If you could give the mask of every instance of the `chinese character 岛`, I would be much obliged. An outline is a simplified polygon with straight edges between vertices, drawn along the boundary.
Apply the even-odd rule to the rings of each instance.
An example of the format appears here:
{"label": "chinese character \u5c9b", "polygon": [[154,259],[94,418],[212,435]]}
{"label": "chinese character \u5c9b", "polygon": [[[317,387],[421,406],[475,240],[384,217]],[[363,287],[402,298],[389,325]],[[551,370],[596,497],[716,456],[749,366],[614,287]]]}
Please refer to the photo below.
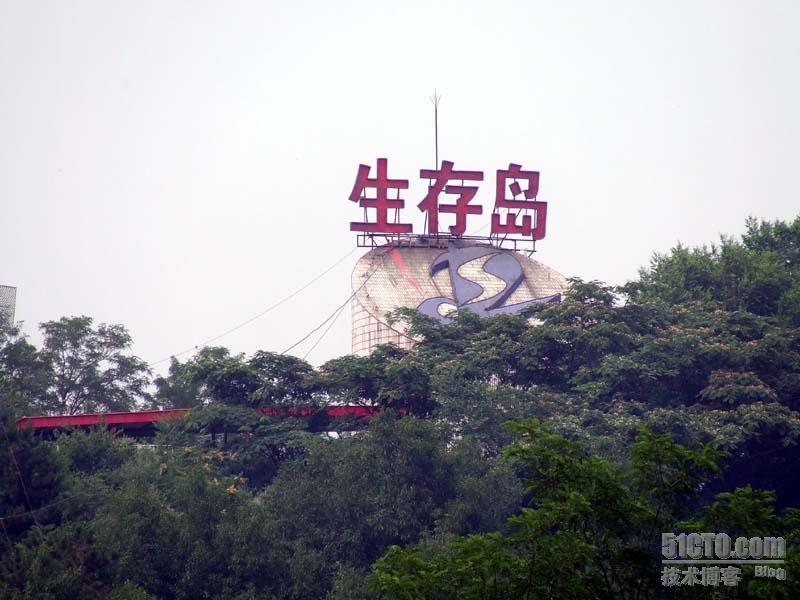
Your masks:
{"label": "chinese character \u5c9b", "polygon": [[[513,234],[530,235],[536,240],[544,238],[546,230],[546,219],[547,203],[534,200],[538,196],[539,180],[539,171],[521,171],[521,165],[510,163],[508,170],[497,170],[496,188],[495,211],[500,208],[509,209],[505,222],[501,221],[501,216],[498,212],[492,213],[491,233],[496,234],[509,233]],[[535,222],[530,214],[523,214],[521,223],[516,223],[521,211],[535,210]],[[517,179],[523,179],[527,181],[527,187],[523,190]],[[506,194],[509,189],[513,197],[507,199]],[[511,214],[511,209],[517,209],[516,214]],[[522,193],[523,199],[515,199]],[[511,184],[507,184],[508,179],[514,180]]]}

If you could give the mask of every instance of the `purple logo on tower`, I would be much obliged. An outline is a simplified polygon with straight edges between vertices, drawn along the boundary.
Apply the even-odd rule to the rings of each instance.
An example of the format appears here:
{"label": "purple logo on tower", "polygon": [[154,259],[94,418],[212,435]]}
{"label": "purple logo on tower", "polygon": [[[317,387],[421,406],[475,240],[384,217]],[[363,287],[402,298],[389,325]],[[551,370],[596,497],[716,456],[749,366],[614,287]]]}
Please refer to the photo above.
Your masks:
{"label": "purple logo on tower", "polygon": [[[555,294],[512,304],[506,304],[524,280],[524,273],[521,265],[513,253],[486,246],[477,246],[457,247],[451,246],[448,250],[436,257],[430,268],[430,276],[433,277],[442,270],[448,269],[454,297],[452,298],[442,296],[429,298],[420,303],[417,310],[426,315],[448,324],[452,320],[441,313],[440,309],[448,305],[455,309],[467,309],[483,317],[501,314],[515,314],[535,304],[544,303],[557,303],[561,301],[561,294]],[[503,290],[493,296],[478,300],[485,292],[484,288],[478,283],[465,277],[459,270],[464,264],[491,255],[483,264],[483,271],[502,280],[505,284]]]}

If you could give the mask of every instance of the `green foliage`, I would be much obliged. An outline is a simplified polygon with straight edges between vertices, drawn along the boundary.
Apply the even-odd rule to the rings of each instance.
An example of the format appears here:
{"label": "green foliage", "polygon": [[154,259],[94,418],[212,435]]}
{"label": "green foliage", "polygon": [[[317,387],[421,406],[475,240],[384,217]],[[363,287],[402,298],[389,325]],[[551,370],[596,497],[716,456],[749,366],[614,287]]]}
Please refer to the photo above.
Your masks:
{"label": "green foliage", "polygon": [[[47,523],[54,513],[45,509],[57,498],[62,486],[62,479],[57,457],[52,446],[35,437],[30,430],[20,430],[15,427],[12,413],[6,408],[1,412],[3,432],[0,438],[0,514],[4,519],[2,523],[3,533],[9,535],[12,541],[22,536],[33,527]],[[10,538],[5,538],[0,543],[8,543]]]}
{"label": "green foliage", "polygon": [[[146,366],[129,354],[130,338],[122,326],[95,325],[85,316],[44,323],[45,346],[38,350],[7,322],[0,327],[0,397],[5,432],[0,442],[0,598],[20,598],[266,598],[649,598],[659,595],[661,531],[723,531],[733,535],[782,535],[788,540],[787,582],[756,580],[746,571],[746,582],[725,597],[789,599],[796,595],[800,531],[800,483],[793,475],[800,460],[800,294],[797,272],[799,219],[790,224],[749,221],[741,242],[728,238],[712,248],[679,248],[656,258],[638,280],[620,288],[574,278],[561,304],[535,306],[525,314],[482,319],[464,310],[448,326],[406,308],[395,312],[419,342],[411,351],[383,345],[368,357],[340,356],[316,369],[299,358],[263,351],[247,356],[220,347],[204,348],[184,362],[174,359],[149,396]],[[193,408],[185,419],[160,423],[155,438],[143,444],[101,430],[64,432],[45,440],[13,425],[19,415],[144,406]],[[387,410],[372,419],[328,418],[324,407],[343,403],[382,407]],[[318,412],[305,418],[267,417],[253,408],[311,406]]]}
{"label": "green foliage", "polygon": [[710,445],[700,445],[694,450],[672,442],[672,437],[669,433],[656,435],[645,429],[641,429],[636,442],[632,445],[630,474],[633,485],[651,502],[657,502],[656,514],[662,516],[669,515],[672,519],[681,516],[689,507],[686,502],[698,495],[714,474],[719,474],[721,464],[727,453]]}
{"label": "green foliage", "polygon": [[755,374],[751,372],[735,372],[719,370],[711,372],[707,387],[702,390],[699,395],[700,399],[709,404],[718,406],[747,404],[757,402],[773,402],[778,399],[775,391],[770,388]]}
{"label": "green foliage", "polygon": [[89,431],[72,431],[57,436],[57,455],[62,463],[63,469],[78,476],[89,475],[114,470],[121,467],[134,456],[135,450],[132,440],[122,438],[116,439],[104,428],[97,427]]}
{"label": "green foliage", "polygon": [[319,387],[315,377],[314,369],[305,361],[295,357],[269,352],[259,351],[250,359],[249,364],[262,374],[262,387],[256,391],[257,398],[263,403],[272,405],[279,404],[287,404],[306,403],[314,397]]}
{"label": "green foliage", "polygon": [[532,504],[508,519],[505,531],[457,538],[441,543],[424,543],[403,549],[394,546],[374,564],[370,584],[384,598],[626,598],[653,597],[643,586],[644,579],[658,580],[652,540],[660,526],[686,509],[674,501],[679,494],[684,502],[697,496],[701,484],[718,471],[721,455],[708,445],[692,450],[673,443],[668,436],[656,436],[643,429],[634,447],[633,467],[628,474],[603,459],[591,456],[579,445],[549,431],[534,419],[512,425],[520,440],[506,448],[505,455],[522,466],[528,478]]}
{"label": "green foliage", "polygon": [[131,410],[137,401],[147,398],[146,391],[148,368],[140,359],[125,353],[133,342],[124,326],[101,324],[94,329],[90,317],[73,317],[43,323],[41,327],[44,337],[42,357],[48,367],[50,384],[49,395],[50,409],[63,413],[90,412],[94,410]]}
{"label": "green foliage", "polygon": [[431,382],[427,362],[415,353],[410,354],[392,345],[383,345],[378,347],[368,356],[364,357],[351,355],[331,360],[322,365],[319,381],[320,386],[332,399],[350,403],[365,403],[404,410],[411,413],[422,415],[429,413],[435,406],[431,396]]}
{"label": "green foliage", "polygon": [[153,379],[156,390],[153,404],[154,408],[192,408],[202,405],[205,400],[203,395],[202,382],[201,378],[194,376],[194,370],[190,363],[181,363],[173,356],[170,361],[168,377],[158,376]]}
{"label": "green foliage", "polygon": [[251,407],[267,405],[291,405],[313,401],[319,390],[316,374],[308,363],[295,357],[260,351],[248,359],[243,354],[231,356],[227,349],[220,347],[204,347],[188,362],[182,363],[173,358],[171,362],[169,376],[155,378],[158,405],[171,408],[193,407],[209,403],[220,403]]}
{"label": "green foliage", "polygon": [[719,301],[727,310],[744,310],[759,315],[774,316],[793,326],[800,325],[800,240],[800,216],[791,223],[748,220],[746,233],[740,242],[723,237],[719,246],[690,249],[678,246],[668,254],[654,256],[649,269],[643,270],[639,281],[630,283],[625,290],[639,301],[661,300],[672,304],[690,301]]}
{"label": "green foliage", "polygon": [[[411,418],[399,419],[386,415],[372,420],[367,434],[332,442],[319,441],[308,446],[305,454],[286,466],[264,493],[261,501],[272,510],[271,524],[277,538],[292,540],[291,568],[303,569],[309,580],[299,587],[314,586],[315,590],[325,589],[333,576],[332,566],[339,562],[346,562],[357,567],[367,567],[391,543],[412,543],[425,529],[432,529],[444,503],[452,496],[453,470],[446,457],[442,432],[431,424]],[[298,587],[297,597],[303,596]]]}
{"label": "green foliage", "polygon": [[185,419],[185,426],[187,431],[200,434],[212,434],[245,431],[250,431],[258,425],[259,419],[259,414],[251,409],[235,405],[213,404],[192,410]]}
{"label": "green foliage", "polygon": [[779,535],[787,540],[786,563],[780,566],[786,570],[786,581],[754,577],[754,569],[751,565],[743,567],[743,578],[746,582],[742,589],[734,591],[731,597],[740,598],[754,598],[789,599],[795,597],[794,593],[800,585],[800,514],[797,509],[789,509],[780,514],[775,511],[775,495],[772,491],[755,489],[748,485],[730,492],[724,492],[717,495],[714,502],[702,508],[695,517],[681,524],[686,531],[705,531],[726,532],[733,538],[740,536],[751,537],[772,537]]}
{"label": "green foliage", "polygon": [[[195,409],[185,418],[184,431],[195,435],[182,438],[188,447],[207,450],[219,445],[224,451],[224,468],[218,469],[218,473],[225,475],[239,475],[245,479],[254,491],[268,484],[277,472],[280,463],[302,452],[301,435],[296,431],[306,424],[293,419],[265,417],[247,408],[222,404],[213,404]],[[173,442],[165,435],[160,441],[168,443]]]}
{"label": "green foliage", "polygon": [[49,375],[46,363],[36,348],[26,340],[19,328],[11,325],[0,325],[0,392],[5,398],[6,402],[11,402],[19,412],[27,414],[35,414],[40,412],[44,409],[38,405],[37,401],[47,397]]}
{"label": "green foliage", "polygon": [[19,412],[26,414],[39,414],[49,412],[74,412],[98,410],[114,410],[130,408],[149,398],[146,391],[148,371],[146,365],[137,358],[126,353],[131,341],[125,329],[118,325],[92,327],[92,320],[87,317],[72,317],[41,324],[44,335],[44,348],[40,350],[28,342],[18,326],[7,324],[0,326],[0,395]]}

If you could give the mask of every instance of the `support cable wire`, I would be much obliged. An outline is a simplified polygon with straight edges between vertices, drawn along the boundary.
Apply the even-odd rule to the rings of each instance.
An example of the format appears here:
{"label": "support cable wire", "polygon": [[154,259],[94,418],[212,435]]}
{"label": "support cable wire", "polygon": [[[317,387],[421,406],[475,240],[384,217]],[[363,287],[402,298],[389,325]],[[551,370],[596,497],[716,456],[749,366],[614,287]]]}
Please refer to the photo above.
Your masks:
{"label": "support cable wire", "polygon": [[306,360],[311,353],[317,346],[326,336],[341,314],[343,313],[346,306],[346,302],[338,311],[328,326],[303,357],[303,360]]}
{"label": "support cable wire", "polygon": [[374,255],[370,263],[370,272],[360,286],[351,293],[342,305],[337,306],[335,310],[323,321],[298,341],[280,353],[285,354],[305,341],[332,319],[334,319],[337,315],[355,296],[362,288],[364,288],[376,271],[372,269],[376,258],[379,256],[384,256],[392,248],[388,247],[384,252]]}
{"label": "support cable wire", "polygon": [[359,248],[355,247],[329,267],[323,271],[307,283],[290,294],[252,317],[221,333],[198,344],[174,354],[149,364],[150,367],[160,364],[174,357],[178,357],[194,350],[198,350],[236,331],[249,324],[280,306],[300,293],[309,287],[352,255]]}
{"label": "support cable wire", "polygon": [[[15,454],[9,437],[5,427],[5,420],[0,417],[0,428],[2,429],[12,461],[20,483],[27,506],[36,526],[36,530],[41,540],[44,540],[41,525],[35,515],[38,509],[34,511],[27,488]],[[10,539],[6,530],[5,524],[3,520],[3,529],[7,539],[10,543]]]}
{"label": "support cable wire", "polygon": [[280,353],[285,354],[305,341],[332,319],[347,305],[360,289],[362,289],[373,275],[371,273],[364,282],[346,299],[344,303],[336,307],[336,308],[326,319],[304,336],[300,340],[293,344],[285,350]]}
{"label": "support cable wire", "polygon": [[3,532],[6,540],[10,549],[14,545],[9,535],[3,519],[0,519],[0,526],[2,526]]}
{"label": "support cable wire", "polygon": [[2,524],[5,530],[5,521],[11,521],[11,520],[28,516],[33,516],[34,521],[36,521],[35,514],[42,511],[64,503],[79,497],[93,497],[92,495],[85,493],[79,492],[60,499],[53,502],[25,512],[6,515],[7,516],[0,517],[0,524]]}

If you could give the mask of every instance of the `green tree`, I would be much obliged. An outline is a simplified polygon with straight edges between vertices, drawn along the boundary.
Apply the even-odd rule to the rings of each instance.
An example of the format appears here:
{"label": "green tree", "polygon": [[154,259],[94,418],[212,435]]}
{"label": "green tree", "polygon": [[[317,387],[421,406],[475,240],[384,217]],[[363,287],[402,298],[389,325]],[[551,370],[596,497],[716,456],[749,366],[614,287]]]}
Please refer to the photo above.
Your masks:
{"label": "green tree", "polygon": [[49,412],[72,414],[80,412],[133,410],[139,403],[148,401],[149,368],[142,360],[128,353],[132,340],[126,329],[121,325],[101,324],[94,328],[92,318],[83,316],[59,319],[41,324],[44,340],[40,356],[45,366],[47,377],[47,389],[45,395],[36,399],[36,403]]}
{"label": "green tree", "polygon": [[200,406],[207,403],[220,403],[254,407],[268,405],[287,405],[315,403],[320,386],[317,375],[308,363],[298,358],[260,350],[248,359],[244,354],[232,355],[225,347],[205,347],[183,364],[173,357],[168,377],[156,377],[157,403],[161,406],[174,408]]}
{"label": "green tree", "polygon": [[202,392],[202,380],[194,375],[192,367],[189,363],[182,363],[175,358],[171,356],[168,376],[155,376],[154,383],[156,390],[153,399],[153,407],[164,408],[192,408],[203,405],[204,399]]}
{"label": "green tree", "polygon": [[[507,447],[506,456],[519,464],[528,478],[531,504],[509,519],[504,531],[425,543],[402,548],[395,546],[374,563],[369,585],[384,598],[629,598],[652,597],[659,578],[653,540],[657,539],[665,523],[673,523],[688,514],[688,500],[697,496],[706,482],[718,472],[721,454],[709,446],[687,449],[672,442],[668,436],[655,436],[644,430],[635,445],[630,473],[622,470],[603,459],[588,455],[581,446],[553,433],[533,419],[513,425],[520,441]],[[684,502],[674,502],[679,494]]]}
{"label": "green tree", "polygon": [[314,400],[319,391],[319,383],[313,368],[309,363],[296,357],[272,352],[257,351],[247,363],[258,370],[262,377],[262,386],[254,393],[259,401],[266,405],[278,405],[308,403]]}
{"label": "green tree", "polygon": [[640,271],[640,279],[627,285],[626,293],[640,300],[661,300],[671,303],[681,303],[689,301],[718,301],[728,310],[744,310],[760,315],[777,317],[789,325],[800,326],[800,215],[790,223],[759,221],[753,218],[748,219],[746,232],[741,241],[722,236],[719,245],[690,249],[679,245],[666,254],[654,254],[649,267]]}
{"label": "green tree", "polygon": [[[475,531],[474,527],[494,527],[503,521],[519,500],[520,493],[513,473],[506,470],[496,471],[472,449],[447,448],[447,430],[427,421],[388,412],[372,419],[368,429],[349,437],[335,440],[309,439],[304,454],[283,464],[278,475],[260,497],[271,515],[269,523],[272,539],[285,540],[285,555],[293,586],[289,598],[323,597],[337,580],[340,591],[348,574],[361,573],[392,544],[409,544],[437,530],[461,534]],[[484,478],[496,484],[491,488],[477,486],[476,481]],[[458,490],[470,490],[460,500],[456,501]]]}

